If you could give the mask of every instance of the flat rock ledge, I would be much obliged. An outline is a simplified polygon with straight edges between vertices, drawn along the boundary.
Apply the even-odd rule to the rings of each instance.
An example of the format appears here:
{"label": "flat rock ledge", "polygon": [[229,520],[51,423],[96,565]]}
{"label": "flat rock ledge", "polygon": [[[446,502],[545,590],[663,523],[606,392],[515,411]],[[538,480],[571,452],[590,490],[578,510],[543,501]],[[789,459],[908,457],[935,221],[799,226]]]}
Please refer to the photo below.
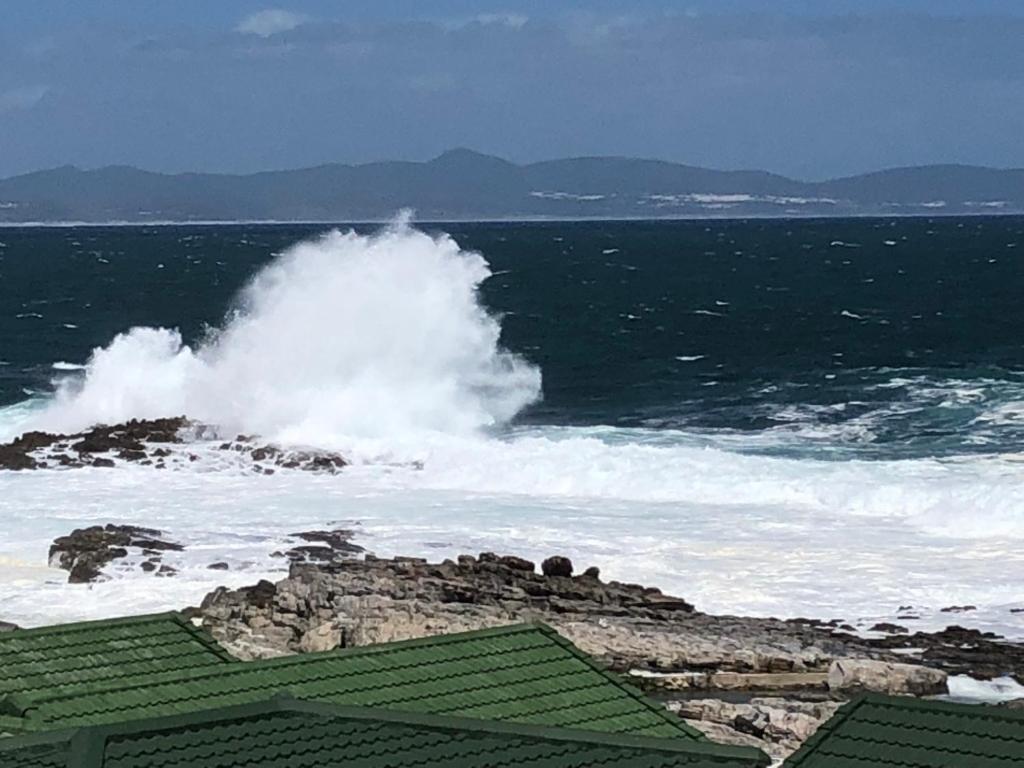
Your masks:
{"label": "flat rock ledge", "polygon": [[265,442],[254,436],[238,435],[232,440],[222,441],[216,428],[179,416],[152,420],[133,420],[120,424],[96,426],[81,433],[65,434],[36,431],[27,432],[11,442],[0,446],[0,470],[76,469],[85,467],[112,468],[125,464],[167,469],[199,462],[222,462],[217,453],[231,451],[229,466],[242,465],[259,474],[271,475],[281,469],[335,474],[349,464],[344,457],[334,452],[283,447]]}

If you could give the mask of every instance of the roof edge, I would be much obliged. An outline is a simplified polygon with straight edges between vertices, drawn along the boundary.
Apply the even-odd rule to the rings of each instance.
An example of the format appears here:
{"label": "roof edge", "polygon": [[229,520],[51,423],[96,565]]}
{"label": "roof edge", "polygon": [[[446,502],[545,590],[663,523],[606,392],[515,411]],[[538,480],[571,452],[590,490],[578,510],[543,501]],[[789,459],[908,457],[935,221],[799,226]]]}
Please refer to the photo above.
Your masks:
{"label": "roof edge", "polygon": [[569,651],[572,655],[586,664],[620,689],[657,714],[664,720],[696,741],[708,741],[704,734],[650,699],[638,688],[628,683],[620,674],[613,672],[559,633],[549,625],[537,622],[539,629]]}
{"label": "roof edge", "polygon": [[674,754],[687,754],[721,760],[746,760],[753,766],[769,766],[769,757],[755,748],[717,744],[713,742],[653,737],[452,716],[417,713],[371,707],[359,707],[298,699],[285,690],[268,699],[252,703],[117,723],[17,736],[0,740],[0,755],[8,750],[44,744],[73,743],[75,755],[68,768],[99,768],[102,764],[102,750],[110,736],[126,736],[282,712],[294,712],[329,718],[383,722],[443,730],[519,736],[538,740],[595,744],[626,749],[642,749]]}
{"label": "roof edge", "polygon": [[79,621],[28,628],[20,628],[3,633],[0,637],[0,645],[7,638],[16,638],[48,634],[60,634],[104,626],[118,626],[148,623],[163,620],[190,622],[179,612],[172,611],[158,613]]}

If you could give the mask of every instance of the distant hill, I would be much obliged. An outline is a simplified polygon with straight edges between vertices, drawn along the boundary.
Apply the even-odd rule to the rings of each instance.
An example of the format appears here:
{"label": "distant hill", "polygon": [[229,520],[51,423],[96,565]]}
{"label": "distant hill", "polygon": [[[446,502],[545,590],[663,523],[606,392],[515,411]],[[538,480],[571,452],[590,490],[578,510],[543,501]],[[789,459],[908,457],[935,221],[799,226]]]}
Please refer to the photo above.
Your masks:
{"label": "distant hill", "polygon": [[68,166],[0,180],[0,222],[116,221],[326,220],[333,221],[385,219],[401,208],[413,208],[420,220],[601,217],[606,218],[720,216],[917,214],[1024,212],[1024,171],[953,165],[899,168],[821,182],[804,182],[761,171],[720,171],[660,161],[612,157],[586,157],[521,165],[459,148],[427,162],[379,162],[356,165],[330,164],[309,168],[242,175],[191,173],[168,175],[118,165],[88,171]]}

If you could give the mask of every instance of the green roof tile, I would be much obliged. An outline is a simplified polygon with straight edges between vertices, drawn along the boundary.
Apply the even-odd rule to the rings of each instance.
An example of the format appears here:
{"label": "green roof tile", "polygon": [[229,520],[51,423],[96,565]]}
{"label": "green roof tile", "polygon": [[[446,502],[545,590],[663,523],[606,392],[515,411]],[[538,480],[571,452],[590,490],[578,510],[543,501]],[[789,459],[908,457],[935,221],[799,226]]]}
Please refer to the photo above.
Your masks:
{"label": "green roof tile", "polygon": [[287,696],[246,705],[12,739],[0,743],[0,764],[19,768],[311,768],[315,766],[345,766],[349,768],[497,768],[522,766],[540,768],[751,768],[768,765],[767,757],[757,750],[687,740],[654,738],[371,709],[299,701]]}
{"label": "green roof tile", "polygon": [[138,679],[154,673],[175,673],[232,661],[231,657],[201,630],[179,614],[167,613],[130,618],[84,622],[0,633],[0,715],[10,715],[18,702],[80,686],[104,686]]}
{"label": "green roof tile", "polygon": [[1024,711],[981,705],[958,704],[941,701],[874,695],[864,695],[846,704],[785,762],[786,768],[883,768],[890,766],[921,768],[1024,768]]}
{"label": "green roof tile", "polygon": [[529,624],[319,653],[240,663],[167,674],[150,674],[116,684],[37,697],[20,711],[26,731],[115,723],[122,720],[186,713],[198,710],[254,703],[285,689],[299,698],[357,706],[673,738],[702,739],[700,734],[603,668],[549,627]]}

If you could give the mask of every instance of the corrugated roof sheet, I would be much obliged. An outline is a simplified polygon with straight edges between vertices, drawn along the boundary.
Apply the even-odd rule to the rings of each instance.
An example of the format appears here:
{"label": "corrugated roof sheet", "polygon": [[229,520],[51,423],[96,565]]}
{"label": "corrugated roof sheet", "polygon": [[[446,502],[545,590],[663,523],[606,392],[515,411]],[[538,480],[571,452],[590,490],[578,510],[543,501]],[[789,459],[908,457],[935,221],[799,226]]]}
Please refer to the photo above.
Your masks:
{"label": "corrugated roof sheet", "polygon": [[672,738],[702,739],[701,735],[595,662],[547,626],[530,624],[311,654],[231,664],[219,668],[140,676],[129,682],[37,698],[21,711],[25,729],[40,730],[99,724],[252,703],[286,690],[299,698],[348,705]]}
{"label": "corrugated roof sheet", "polygon": [[876,695],[864,695],[845,705],[810,738],[803,747],[786,761],[786,768],[884,768],[889,765],[907,768],[1007,768],[1024,766],[1024,712],[1000,707]]}
{"label": "corrugated roof sheet", "polygon": [[71,768],[68,758],[73,753],[73,768],[284,768],[288,766],[350,766],[354,768],[492,768],[522,766],[541,768],[678,768],[750,768],[767,765],[767,758],[757,750],[684,740],[673,740],[426,715],[320,704],[279,697],[265,702],[107,726],[98,726],[0,742],[0,764],[14,768]]}

